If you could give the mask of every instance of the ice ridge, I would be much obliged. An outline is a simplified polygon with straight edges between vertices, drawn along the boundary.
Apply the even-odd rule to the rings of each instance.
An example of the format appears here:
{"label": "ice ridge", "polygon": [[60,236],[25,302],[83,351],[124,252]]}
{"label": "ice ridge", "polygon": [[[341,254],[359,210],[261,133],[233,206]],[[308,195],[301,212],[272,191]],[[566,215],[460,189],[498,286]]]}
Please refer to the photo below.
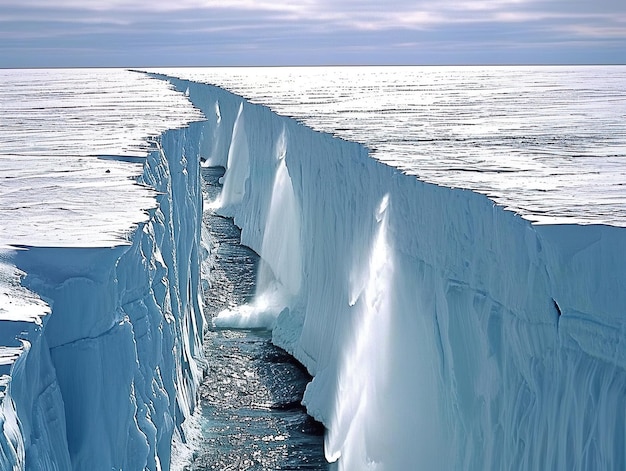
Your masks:
{"label": "ice ridge", "polygon": [[[216,87],[161,76],[186,93],[207,118],[204,134],[207,164],[227,167],[220,210],[242,228],[242,241],[261,255],[274,297],[273,340],[305,364],[314,377],[303,398],[309,412],[327,426],[325,454],[341,470],[441,469],[452,470],[623,469],[626,465],[626,343],[626,291],[626,232],[623,228],[599,225],[535,225],[477,193],[425,183],[368,157],[365,147],[318,132]],[[258,304],[259,316],[266,316],[263,303]]]}

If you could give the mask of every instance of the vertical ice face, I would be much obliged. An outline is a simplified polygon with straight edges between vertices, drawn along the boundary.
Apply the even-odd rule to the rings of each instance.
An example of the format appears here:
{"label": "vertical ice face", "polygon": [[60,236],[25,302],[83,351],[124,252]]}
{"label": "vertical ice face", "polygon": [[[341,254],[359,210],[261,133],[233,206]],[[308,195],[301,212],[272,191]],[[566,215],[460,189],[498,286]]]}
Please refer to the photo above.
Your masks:
{"label": "vertical ice face", "polygon": [[[356,289],[358,296],[350,301],[351,335],[345,339],[346,344],[338,365],[337,390],[329,422],[325,445],[327,461],[334,462],[339,459],[339,469],[376,469],[382,464],[375,450],[379,446],[368,442],[368,430],[379,429],[380,433],[378,443],[384,442],[388,436],[380,426],[380,417],[384,416],[384,388],[390,341],[388,327],[390,313],[394,262],[388,239],[388,226],[389,194],[385,194],[378,205],[375,216],[375,235],[364,267],[361,259],[354,262],[366,276],[365,285]],[[368,365],[367,375],[361,371],[361,365]]]}
{"label": "vertical ice face", "polygon": [[[625,463],[626,397],[624,295],[626,256],[625,230],[604,226],[536,226],[493,204],[487,197],[472,192],[426,184],[368,158],[365,148],[312,131],[263,107],[245,104],[247,153],[222,151],[222,159],[240,176],[245,165],[247,184],[236,186],[238,203],[228,209],[242,229],[243,241],[262,255],[274,275],[294,294],[280,314],[273,331],[274,341],[294,354],[315,375],[303,398],[309,411],[328,426],[326,455],[342,470],[440,469],[445,470],[623,469]],[[189,86],[191,99],[206,112],[219,100],[222,119],[219,125],[236,150],[244,148],[241,132],[230,140],[227,130],[235,128],[241,99],[216,88],[172,80],[180,90]],[[293,242],[299,225],[300,246]]]}
{"label": "vertical ice face", "polygon": [[67,444],[65,419],[61,394],[42,328],[51,309],[39,296],[20,285],[20,280],[26,274],[13,264],[17,251],[0,249],[0,356],[0,469],[15,470],[44,468],[50,470],[71,468]]}
{"label": "vertical ice face", "polygon": [[[172,442],[185,442],[184,422],[194,410],[203,361],[202,338],[204,320],[200,304],[200,236],[202,216],[199,157],[203,123],[199,122],[188,127],[167,132],[156,143],[158,148],[146,158],[141,183],[157,191],[156,205],[130,236],[127,244],[107,247],[32,247],[12,253],[10,261],[26,273],[23,285],[47,301],[53,311],[30,331],[21,333],[28,339],[25,350],[11,369],[11,378],[1,405],[0,465],[1,469],[129,469],[169,470],[172,460]],[[17,315],[12,306],[8,312]]]}
{"label": "vertical ice face", "polygon": [[[208,116],[207,119],[214,119],[214,124],[213,131],[210,136],[200,135],[204,145],[199,146],[201,154],[201,158],[205,161],[203,165],[212,166],[224,166],[227,164],[221,161],[219,157],[221,142],[225,137],[220,128],[221,120],[221,111],[219,101],[214,101],[214,113]],[[207,147],[211,150],[206,150],[202,147]]]}
{"label": "vertical ice face", "polygon": [[225,175],[223,177],[223,189],[221,193],[219,205],[224,211],[228,211],[228,208],[241,202],[245,193],[246,183],[250,173],[249,166],[250,153],[248,145],[244,113],[244,102],[239,105],[239,110],[233,128],[231,141],[229,149]]}
{"label": "vertical ice face", "polygon": [[284,159],[280,159],[277,167],[263,240],[260,254],[263,264],[259,274],[258,287],[261,292],[269,287],[274,280],[280,284],[288,296],[294,297],[298,295],[302,280],[302,264],[300,224],[300,211],[294,193],[290,176]]}

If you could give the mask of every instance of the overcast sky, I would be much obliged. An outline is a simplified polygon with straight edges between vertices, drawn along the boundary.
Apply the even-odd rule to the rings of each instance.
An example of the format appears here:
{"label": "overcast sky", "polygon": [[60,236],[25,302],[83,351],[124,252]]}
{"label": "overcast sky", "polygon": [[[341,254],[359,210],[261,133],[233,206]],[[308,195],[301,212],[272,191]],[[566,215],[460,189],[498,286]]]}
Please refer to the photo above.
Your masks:
{"label": "overcast sky", "polygon": [[461,64],[626,63],[626,0],[258,0],[0,0],[0,67],[85,66],[120,66],[125,67],[160,66],[387,64]]}

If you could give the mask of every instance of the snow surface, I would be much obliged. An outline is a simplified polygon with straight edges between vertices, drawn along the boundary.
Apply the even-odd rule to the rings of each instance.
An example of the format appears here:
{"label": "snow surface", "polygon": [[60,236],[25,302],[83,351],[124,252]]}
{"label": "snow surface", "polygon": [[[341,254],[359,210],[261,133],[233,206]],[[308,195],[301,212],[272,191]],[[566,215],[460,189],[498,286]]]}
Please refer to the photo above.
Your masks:
{"label": "snow surface", "polygon": [[135,181],[141,176],[148,151],[155,149],[155,141],[162,132],[171,128],[178,128],[202,117],[180,94],[142,74],[112,69],[50,69],[46,70],[0,70],[0,105],[2,109],[2,125],[0,129],[0,230],[0,248],[13,244],[47,246],[108,246],[126,242],[135,224],[148,220],[147,210],[156,207],[154,192]]}
{"label": "snow surface", "polygon": [[[0,92],[7,124],[0,133],[0,216],[2,220],[0,246],[0,470],[170,469],[173,443],[186,442],[184,420],[193,413],[202,367],[202,336],[204,320],[199,300],[202,210],[196,123],[158,135],[168,127],[177,128],[200,116],[180,93],[140,73],[90,71],[1,71],[4,80]],[[119,127],[129,128],[120,139]]]}
{"label": "snow surface", "polygon": [[[211,135],[207,163],[227,166],[220,211],[242,228],[242,241],[257,251],[269,268],[283,304],[275,323],[272,339],[302,361],[314,376],[303,398],[309,412],[328,426],[325,454],[341,470],[447,469],[452,470],[623,469],[626,465],[626,358],[624,308],[626,304],[626,230],[606,225],[535,225],[477,193],[425,183],[370,158],[365,147],[318,132],[216,87],[169,79],[180,90],[185,90],[208,119],[204,135]],[[256,322],[253,304],[243,318],[229,312],[220,322],[237,326]]]}
{"label": "snow surface", "polygon": [[371,156],[422,180],[449,187],[464,188],[485,194],[502,206],[509,208],[531,221],[568,223],[626,225],[626,66],[397,66],[265,67],[208,67],[162,69],[166,74],[223,87],[256,103],[262,103],[278,113],[296,118],[309,127],[360,143],[371,149]]}

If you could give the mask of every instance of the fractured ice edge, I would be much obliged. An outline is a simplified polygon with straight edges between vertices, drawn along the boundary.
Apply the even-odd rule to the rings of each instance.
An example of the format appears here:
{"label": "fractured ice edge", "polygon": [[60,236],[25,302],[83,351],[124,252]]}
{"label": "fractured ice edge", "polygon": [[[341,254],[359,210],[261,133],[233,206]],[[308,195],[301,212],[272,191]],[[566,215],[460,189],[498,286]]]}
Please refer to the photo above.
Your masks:
{"label": "fractured ice edge", "polygon": [[[198,300],[201,217],[198,159],[227,168],[219,211],[242,227],[242,241],[260,254],[265,266],[258,283],[267,288],[242,316],[226,312],[218,322],[240,326],[261,321],[273,326],[273,341],[297,357],[314,376],[303,398],[309,412],[327,426],[325,454],[341,470],[441,469],[450,470],[623,469],[626,465],[626,321],[626,230],[602,225],[534,225],[477,193],[426,184],[368,157],[365,147],[314,131],[216,87],[160,76],[188,95],[207,120],[161,136],[161,150],[147,157],[143,181],[158,190],[158,206],[133,234],[131,245],[99,249],[38,249],[5,251],[0,254],[2,285],[19,282],[19,269],[27,274],[23,284],[53,306],[24,290],[17,315],[14,301],[0,303],[4,342],[1,352],[3,398],[0,410],[0,469],[169,469],[172,437],[184,433],[182,424],[192,411],[200,370],[203,321]],[[5,322],[15,322],[12,337],[5,335]]]}
{"label": "fractured ice edge", "polygon": [[[147,220],[138,224],[128,244],[105,247],[21,247],[3,249],[0,259],[0,337],[5,347],[0,347],[0,360],[4,365],[3,397],[0,409],[0,470],[170,469],[172,442],[185,442],[184,420],[192,414],[196,404],[196,391],[202,376],[202,336],[204,321],[199,299],[202,207],[199,164],[195,147],[198,122],[189,127],[165,132],[158,143],[158,149],[146,157],[140,182],[156,190],[156,206],[148,211]],[[10,356],[5,353],[9,347],[16,353]]]}

